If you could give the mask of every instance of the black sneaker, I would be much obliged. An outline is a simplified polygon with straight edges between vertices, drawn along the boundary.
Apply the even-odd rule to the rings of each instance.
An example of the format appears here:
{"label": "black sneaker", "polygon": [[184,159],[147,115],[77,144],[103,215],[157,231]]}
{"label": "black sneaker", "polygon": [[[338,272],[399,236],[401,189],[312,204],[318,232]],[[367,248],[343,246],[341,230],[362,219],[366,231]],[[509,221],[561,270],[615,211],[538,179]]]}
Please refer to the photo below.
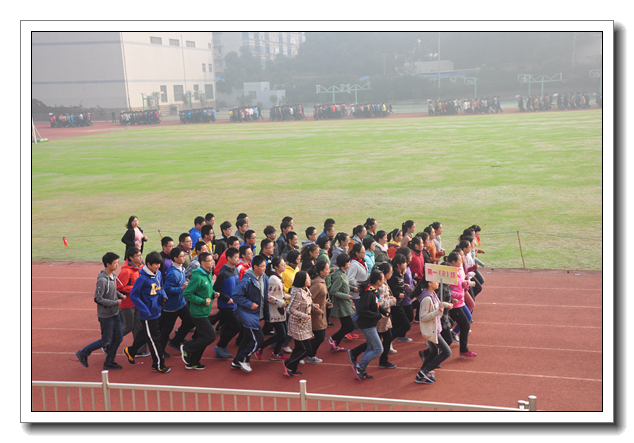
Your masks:
{"label": "black sneaker", "polygon": [[356,358],[352,353],[352,350],[348,350],[347,352],[349,357],[349,359],[352,365],[356,367],[357,363]]}
{"label": "black sneaker", "polygon": [[387,369],[396,368],[396,366],[395,364],[390,362],[385,362],[387,363],[380,363],[378,366],[378,368],[383,369]]}
{"label": "black sneaker", "polygon": [[113,362],[109,363],[104,363],[103,368],[103,369],[107,369],[118,370],[122,369],[122,366],[116,363],[116,362]]}
{"label": "black sneaker", "polygon": [[129,363],[131,364],[135,364],[135,358],[131,354],[128,347],[125,347],[123,351],[127,358]]}
{"label": "black sneaker", "polygon": [[169,346],[179,351],[180,351],[180,346],[178,345],[173,344],[172,342],[168,342],[168,346]]}
{"label": "black sneaker", "polygon": [[230,367],[233,369],[237,369],[241,370],[243,368],[240,365],[234,362],[231,362]]}
{"label": "black sneaker", "polygon": [[424,365],[425,358],[424,355],[424,351],[419,351],[418,353],[420,358]]}
{"label": "black sneaker", "polygon": [[358,366],[354,365],[353,366],[353,370],[355,374],[355,378],[358,380],[363,381],[364,379],[364,373],[363,369]]}
{"label": "black sneaker", "polygon": [[163,353],[163,357],[164,359],[167,358],[171,358],[171,354],[170,354],[166,352]]}
{"label": "black sneaker", "polygon": [[299,371],[293,371],[293,375],[301,375],[303,374]]}
{"label": "black sneaker", "polygon": [[418,374],[415,379],[415,383],[422,384],[432,384],[431,380],[429,380],[425,378],[421,377]]}
{"label": "black sneaker", "polygon": [[171,367],[164,366],[159,370],[158,368],[154,367],[152,367],[152,371],[155,372],[161,373],[163,374],[168,373],[171,371]]}
{"label": "black sneaker", "polygon": [[185,366],[186,370],[194,370],[192,369],[199,370],[203,370],[207,367],[205,365],[198,363],[200,364],[192,365],[187,365]]}
{"label": "black sneaker", "polygon": [[75,354],[78,359],[79,362],[85,367],[89,367],[87,360],[87,357],[82,354],[81,355],[81,351],[77,351]]}

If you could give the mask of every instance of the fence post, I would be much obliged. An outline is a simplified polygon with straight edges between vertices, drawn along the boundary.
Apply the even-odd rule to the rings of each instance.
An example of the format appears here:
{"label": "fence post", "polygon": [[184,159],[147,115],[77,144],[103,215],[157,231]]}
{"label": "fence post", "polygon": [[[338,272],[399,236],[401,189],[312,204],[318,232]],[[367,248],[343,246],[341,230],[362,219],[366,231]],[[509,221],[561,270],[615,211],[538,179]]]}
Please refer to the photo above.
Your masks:
{"label": "fence post", "polygon": [[518,408],[521,410],[525,409],[525,404],[524,400],[518,400]]}
{"label": "fence post", "polygon": [[536,406],[536,396],[529,396],[529,411],[535,412],[537,411]]}
{"label": "fence post", "polygon": [[306,386],[306,380],[300,380],[300,399],[301,411],[307,411]]}
{"label": "fence post", "polygon": [[111,411],[110,402],[110,392],[108,376],[108,372],[109,371],[105,370],[101,372],[102,376],[102,385],[103,389],[104,405],[105,411]]}

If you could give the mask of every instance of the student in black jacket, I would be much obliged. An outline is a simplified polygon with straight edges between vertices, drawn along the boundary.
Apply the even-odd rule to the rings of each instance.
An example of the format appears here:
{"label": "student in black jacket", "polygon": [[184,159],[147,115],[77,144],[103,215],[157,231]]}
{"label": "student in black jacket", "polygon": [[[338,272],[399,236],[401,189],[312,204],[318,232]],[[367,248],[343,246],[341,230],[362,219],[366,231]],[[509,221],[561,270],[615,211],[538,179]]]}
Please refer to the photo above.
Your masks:
{"label": "student in black jacket", "polygon": [[[378,270],[374,270],[370,275],[370,280],[360,287],[366,288],[360,292],[360,297],[357,306],[357,312],[358,314],[357,323],[359,330],[365,335],[366,343],[348,351],[349,357],[352,364],[356,379],[361,380],[370,380],[374,378],[371,375],[367,374],[366,369],[369,363],[383,352],[383,348],[382,343],[376,328],[378,321],[385,316],[389,316],[389,312],[380,306],[380,298],[378,290],[385,282],[384,273]],[[363,358],[357,364],[357,358],[363,351]]]}

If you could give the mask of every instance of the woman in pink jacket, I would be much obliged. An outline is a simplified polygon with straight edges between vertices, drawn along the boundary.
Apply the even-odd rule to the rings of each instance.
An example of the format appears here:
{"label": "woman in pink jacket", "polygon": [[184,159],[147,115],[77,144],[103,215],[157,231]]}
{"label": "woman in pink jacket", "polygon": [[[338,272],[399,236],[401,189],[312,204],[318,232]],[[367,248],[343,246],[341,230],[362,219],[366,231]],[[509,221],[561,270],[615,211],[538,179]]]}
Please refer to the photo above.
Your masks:
{"label": "woman in pink jacket", "polygon": [[465,279],[464,272],[462,266],[462,257],[455,251],[450,253],[447,259],[450,265],[457,268],[458,281],[456,285],[450,285],[453,307],[449,312],[449,316],[460,326],[460,333],[459,340],[461,357],[472,358],[476,357],[476,353],[469,351],[468,346],[468,336],[470,328],[470,323],[463,310],[465,293],[469,286],[469,281]]}

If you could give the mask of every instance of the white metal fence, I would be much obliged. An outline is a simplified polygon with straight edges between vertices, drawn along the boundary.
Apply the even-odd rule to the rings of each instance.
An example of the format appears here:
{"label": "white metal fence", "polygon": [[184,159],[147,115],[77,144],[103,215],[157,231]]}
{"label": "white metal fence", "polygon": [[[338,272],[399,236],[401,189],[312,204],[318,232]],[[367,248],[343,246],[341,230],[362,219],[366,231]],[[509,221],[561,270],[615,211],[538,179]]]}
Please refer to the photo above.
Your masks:
{"label": "white metal fence", "polygon": [[[32,381],[32,411],[49,411],[51,400],[50,392],[52,387],[55,411],[194,411],[377,411],[381,410],[392,411],[498,411],[519,412],[536,411],[536,396],[529,396],[529,401],[519,400],[517,408],[390,399],[307,393],[306,380],[300,380],[300,392],[288,392],[248,390],[113,383],[108,381],[108,371],[102,371],[102,382],[60,382]],[[90,389],[90,398],[84,399],[84,391]],[[259,402],[252,404],[252,398],[259,398]],[[59,395],[58,390],[65,390],[65,394]],[[47,404],[47,391],[49,395]]]}

